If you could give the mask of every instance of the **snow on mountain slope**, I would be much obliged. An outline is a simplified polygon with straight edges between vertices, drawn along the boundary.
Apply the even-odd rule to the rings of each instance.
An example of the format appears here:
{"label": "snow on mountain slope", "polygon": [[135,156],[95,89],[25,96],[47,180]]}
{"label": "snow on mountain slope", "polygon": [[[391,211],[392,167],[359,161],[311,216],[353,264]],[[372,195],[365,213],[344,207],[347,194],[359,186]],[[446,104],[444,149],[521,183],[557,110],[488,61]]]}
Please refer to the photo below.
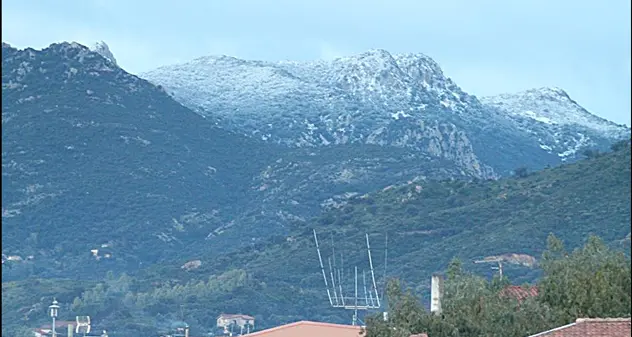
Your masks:
{"label": "snow on mountain slope", "polygon": [[590,113],[576,102],[570,98],[568,94],[562,89],[555,87],[544,87],[542,88],[532,89],[516,93],[507,93],[489,97],[485,97],[479,98],[483,103],[496,106],[514,116],[530,118],[539,122],[554,125],[577,125],[597,131],[613,137],[620,137],[622,133],[626,133],[627,127],[619,125]]}
{"label": "snow on mountain slope", "polygon": [[[141,76],[156,84],[161,85],[181,103],[210,118],[215,118],[221,126],[266,140],[292,146],[315,146],[356,143],[364,143],[414,148],[441,157],[459,162],[468,170],[485,177],[491,170],[479,162],[466,135],[449,120],[439,120],[428,117],[440,110],[450,113],[459,113],[465,105],[458,100],[459,94],[437,95],[438,86],[431,89],[418,86],[419,79],[411,77],[411,66],[403,71],[397,63],[414,64],[412,60],[393,56],[383,50],[372,50],[359,55],[328,61],[298,62],[289,61],[275,62],[247,61],[225,56],[199,58],[184,64],[162,67]],[[427,67],[439,71],[425,80],[432,83],[447,82],[437,65],[433,63]],[[403,131],[392,127],[395,122],[404,123]],[[445,86],[450,89],[461,91],[455,86]],[[416,63],[421,64],[424,59],[419,59]]]}
{"label": "snow on mountain slope", "polygon": [[[482,174],[489,167],[506,174],[519,165],[541,167],[574,157],[577,151],[590,146],[605,147],[619,138],[620,133],[608,131],[608,126],[589,132],[572,124],[548,124],[543,122],[549,119],[557,123],[576,118],[565,105],[572,104],[559,98],[537,103],[558,115],[547,114],[537,107],[520,110],[518,103],[506,103],[519,111],[533,111],[537,119],[509,111],[506,106],[488,97],[482,102],[460,89],[450,78],[446,77],[438,64],[428,56],[421,54],[406,54],[392,55],[385,50],[375,49],[360,54],[331,60],[266,62],[242,60],[226,56],[202,57],[186,63],[161,67],[140,76],[162,87],[178,101],[208,118],[214,118],[220,126],[268,141],[295,147],[363,143],[410,148],[458,162],[469,170]],[[586,112],[582,115],[587,120],[602,120]]]}
{"label": "snow on mountain slope", "polygon": [[551,153],[555,153],[563,160],[574,155],[581,149],[587,146],[593,146],[602,147],[615,140],[630,136],[630,129],[623,125],[619,125],[590,113],[571,98],[564,90],[554,87],[550,88],[544,87],[515,93],[481,98],[481,102],[489,106],[496,107],[502,111],[522,129],[537,137],[541,148]]}
{"label": "snow on mountain slope", "polygon": [[94,44],[90,50],[91,50],[99,54],[111,62],[115,65],[117,65],[117,62],[113,54],[110,50],[108,45],[103,41],[99,41]]}

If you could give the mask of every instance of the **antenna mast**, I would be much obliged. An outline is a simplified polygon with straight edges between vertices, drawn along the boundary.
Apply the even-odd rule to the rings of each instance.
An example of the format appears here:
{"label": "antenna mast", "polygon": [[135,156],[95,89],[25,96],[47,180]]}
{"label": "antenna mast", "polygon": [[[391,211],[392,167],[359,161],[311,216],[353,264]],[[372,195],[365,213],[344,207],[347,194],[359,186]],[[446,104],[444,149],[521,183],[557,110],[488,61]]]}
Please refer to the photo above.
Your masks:
{"label": "antenna mast", "polygon": [[[316,232],[314,228],[313,233],[319,259],[320,266],[328,297],[331,306],[335,308],[340,308],[353,311],[352,325],[357,325],[359,321],[358,312],[360,310],[368,311],[369,310],[381,308],[380,296],[375,277],[374,268],[372,260],[370,243],[368,233],[365,233],[368,261],[371,275],[372,289],[368,291],[366,281],[366,274],[364,270],[362,272],[362,278],[364,290],[364,296],[360,297],[358,290],[358,266],[354,266],[354,288],[353,297],[344,297],[342,277],[345,277],[344,273],[343,256],[341,252],[339,261],[340,263],[339,269],[336,264],[335,251],[332,246],[333,264],[331,256],[328,259],[329,273],[333,294],[329,287],[329,281],[326,274]],[[334,247],[333,236],[332,236],[332,245]],[[387,257],[385,253],[385,263]]]}

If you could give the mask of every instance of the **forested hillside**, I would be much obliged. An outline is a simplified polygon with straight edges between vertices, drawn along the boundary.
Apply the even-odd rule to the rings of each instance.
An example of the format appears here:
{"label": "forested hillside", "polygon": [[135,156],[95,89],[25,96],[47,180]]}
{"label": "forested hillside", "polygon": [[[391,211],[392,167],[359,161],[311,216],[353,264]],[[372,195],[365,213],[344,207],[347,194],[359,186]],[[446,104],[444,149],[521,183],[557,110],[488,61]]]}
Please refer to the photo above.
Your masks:
{"label": "forested hillside", "polygon": [[[354,198],[333,208],[307,225],[298,221],[288,236],[277,236],[264,243],[255,243],[240,252],[220,255],[198,255],[145,269],[133,275],[110,274],[106,281],[100,283],[47,280],[33,280],[3,283],[3,329],[46,320],[43,309],[54,294],[59,298],[65,315],[89,313],[94,320],[123,336],[151,334],[173,322],[185,319],[197,333],[207,331],[214,325],[214,315],[224,312],[236,312],[254,315],[262,328],[300,319],[305,319],[349,323],[348,313],[329,308],[312,236],[312,227],[321,235],[324,255],[330,255],[332,235],[337,253],[343,253],[345,266],[357,265],[362,269],[368,269],[364,233],[369,232],[380,289],[383,284],[385,234],[388,234],[388,277],[396,277],[410,284],[417,295],[427,294],[431,274],[445,269],[452,257],[458,257],[464,262],[464,268],[484,277],[491,277],[490,265],[472,265],[471,260],[492,256],[508,256],[504,273],[515,284],[534,281],[543,274],[538,264],[548,235],[553,232],[570,249],[582,246],[589,234],[599,235],[612,249],[630,251],[630,146],[628,141],[617,144],[612,153],[594,154],[580,162],[532,173],[517,170],[515,177],[493,181],[416,181]],[[513,253],[534,258],[536,263],[522,263],[520,259],[510,259]],[[188,260],[200,260],[200,267],[188,269],[180,268]],[[24,267],[16,263],[13,268]]]}

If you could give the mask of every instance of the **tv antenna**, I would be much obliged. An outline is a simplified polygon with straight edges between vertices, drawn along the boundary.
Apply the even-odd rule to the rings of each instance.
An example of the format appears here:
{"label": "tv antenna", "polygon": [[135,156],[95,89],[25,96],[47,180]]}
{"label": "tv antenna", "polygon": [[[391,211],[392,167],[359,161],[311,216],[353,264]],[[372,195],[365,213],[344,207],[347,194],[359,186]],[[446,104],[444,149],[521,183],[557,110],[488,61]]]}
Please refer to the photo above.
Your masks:
{"label": "tv antenna", "polygon": [[499,257],[497,258],[479,260],[475,260],[474,262],[475,264],[486,263],[497,263],[497,267],[491,267],[492,270],[498,270],[500,278],[504,277],[503,276],[503,263],[502,265],[503,259]]}
{"label": "tv antenna", "polygon": [[[359,320],[358,315],[358,311],[366,311],[374,309],[379,309],[381,306],[380,296],[377,285],[373,266],[369,236],[365,233],[370,280],[369,287],[367,287],[367,273],[363,269],[359,275],[358,266],[354,266],[354,278],[353,295],[349,296],[345,292],[349,290],[343,281],[344,269],[344,264],[343,255],[340,253],[339,266],[336,262],[336,257],[332,234],[332,256],[327,258],[327,262],[329,269],[328,276],[325,268],[316,231],[314,228],[313,233],[321,270],[329,302],[332,307],[353,310],[353,314],[352,325],[356,325]],[[361,277],[363,294],[359,294],[359,277]]]}
{"label": "tv antenna", "polygon": [[76,326],[75,333],[77,334],[81,334],[85,336],[90,333],[91,329],[91,323],[90,316],[76,316]]}

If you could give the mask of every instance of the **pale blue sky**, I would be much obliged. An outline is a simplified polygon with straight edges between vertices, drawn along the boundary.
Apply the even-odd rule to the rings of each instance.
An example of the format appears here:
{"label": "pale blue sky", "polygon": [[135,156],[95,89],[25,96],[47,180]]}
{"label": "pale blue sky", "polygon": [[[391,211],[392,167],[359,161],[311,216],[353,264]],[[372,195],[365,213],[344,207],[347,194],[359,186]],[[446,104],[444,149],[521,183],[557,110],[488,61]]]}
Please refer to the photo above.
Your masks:
{"label": "pale blue sky", "polygon": [[2,40],[18,47],[42,48],[53,42],[74,41],[89,45],[98,40],[106,41],[122,67],[132,73],[139,73],[161,65],[185,61],[204,55],[225,54],[248,59],[278,60],[283,59],[310,60],[358,53],[374,48],[384,48],[392,53],[421,52],[433,57],[465,91],[477,95],[489,95],[544,86],[562,87],[577,101],[593,113],[620,123],[630,124],[630,0],[359,0],[224,0],[2,0]]}

